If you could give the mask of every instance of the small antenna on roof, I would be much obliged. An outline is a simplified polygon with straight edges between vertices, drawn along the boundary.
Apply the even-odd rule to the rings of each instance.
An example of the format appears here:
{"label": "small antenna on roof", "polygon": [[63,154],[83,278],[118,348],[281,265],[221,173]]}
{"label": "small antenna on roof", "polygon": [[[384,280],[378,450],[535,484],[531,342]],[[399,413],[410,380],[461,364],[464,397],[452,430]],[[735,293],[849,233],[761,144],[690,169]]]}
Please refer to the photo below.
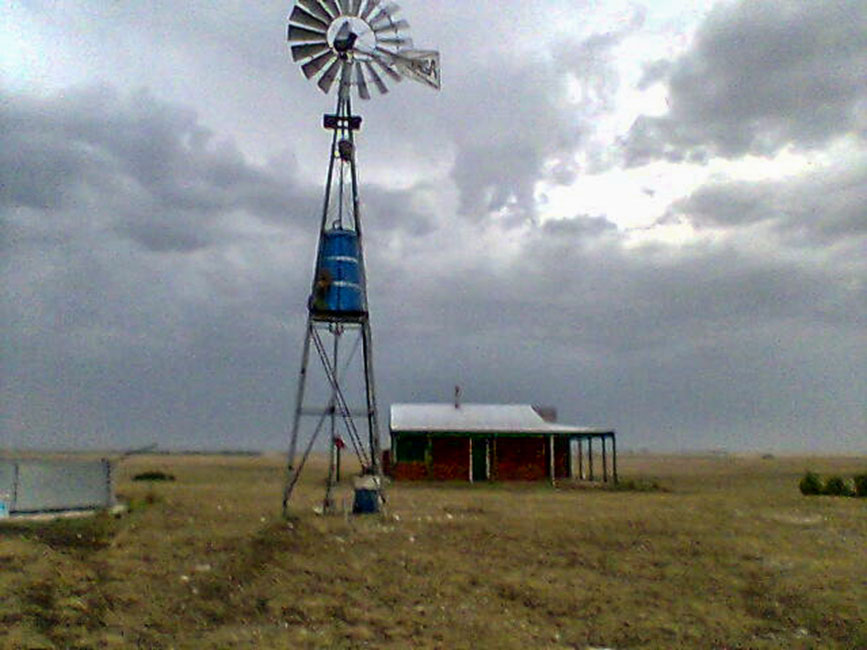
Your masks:
{"label": "small antenna on roof", "polygon": [[455,409],[459,409],[460,405],[461,389],[459,385],[455,385],[454,396],[454,405]]}

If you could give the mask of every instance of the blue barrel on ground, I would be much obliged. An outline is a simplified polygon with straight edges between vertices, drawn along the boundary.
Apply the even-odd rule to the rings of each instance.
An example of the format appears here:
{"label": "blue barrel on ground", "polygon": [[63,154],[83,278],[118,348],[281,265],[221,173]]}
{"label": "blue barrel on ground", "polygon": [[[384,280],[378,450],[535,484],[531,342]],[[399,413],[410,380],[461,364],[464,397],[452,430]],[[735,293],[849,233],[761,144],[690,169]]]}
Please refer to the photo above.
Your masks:
{"label": "blue barrel on ground", "polygon": [[357,231],[344,229],[334,229],[323,232],[320,244],[319,266],[310,307],[315,312],[324,312],[337,315],[354,315],[363,313],[364,305],[361,281],[359,244]]}
{"label": "blue barrel on ground", "polygon": [[353,514],[375,514],[380,512],[382,500],[381,491],[381,482],[379,476],[368,475],[365,475],[354,478],[354,491]]}

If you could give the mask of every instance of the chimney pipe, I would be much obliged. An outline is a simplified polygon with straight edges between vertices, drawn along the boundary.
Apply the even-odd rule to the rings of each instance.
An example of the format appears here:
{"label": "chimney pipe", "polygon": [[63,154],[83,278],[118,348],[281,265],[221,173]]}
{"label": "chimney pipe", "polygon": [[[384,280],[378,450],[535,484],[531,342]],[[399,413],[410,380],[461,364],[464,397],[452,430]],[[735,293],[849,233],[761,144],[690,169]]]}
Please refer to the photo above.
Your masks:
{"label": "chimney pipe", "polygon": [[460,409],[460,402],[461,390],[460,386],[456,385],[454,392],[454,405],[455,409]]}

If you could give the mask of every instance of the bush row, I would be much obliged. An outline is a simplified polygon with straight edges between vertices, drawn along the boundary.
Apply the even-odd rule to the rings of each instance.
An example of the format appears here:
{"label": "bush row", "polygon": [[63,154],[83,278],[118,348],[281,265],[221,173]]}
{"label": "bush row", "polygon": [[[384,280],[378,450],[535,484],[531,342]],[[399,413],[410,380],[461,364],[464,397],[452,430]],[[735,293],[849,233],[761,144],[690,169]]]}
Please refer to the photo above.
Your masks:
{"label": "bush row", "polygon": [[867,474],[856,475],[851,482],[838,476],[833,476],[824,481],[818,474],[808,471],[801,480],[799,485],[801,493],[805,495],[857,496],[862,497],[867,497]]}

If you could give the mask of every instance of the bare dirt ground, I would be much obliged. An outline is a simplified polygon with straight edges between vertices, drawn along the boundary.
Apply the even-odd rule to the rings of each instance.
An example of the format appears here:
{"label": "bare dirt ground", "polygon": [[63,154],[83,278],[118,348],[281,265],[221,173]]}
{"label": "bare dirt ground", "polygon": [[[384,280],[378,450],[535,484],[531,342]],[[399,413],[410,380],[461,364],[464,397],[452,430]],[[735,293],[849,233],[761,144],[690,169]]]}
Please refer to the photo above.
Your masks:
{"label": "bare dirt ground", "polygon": [[[654,479],[667,491],[610,491],[565,485],[518,485],[401,484],[390,487],[384,516],[322,517],[312,512],[323,496],[324,469],[320,464],[306,469],[289,523],[280,519],[281,465],[280,457],[142,456],[120,464],[117,488],[132,508],[126,516],[0,527],[0,648],[494,648],[715,648],[867,649],[867,499],[800,496],[797,483],[805,470],[849,476],[867,471],[867,458],[805,458],[621,456],[622,479]],[[133,475],[149,469],[172,473],[176,481],[150,484],[130,480]],[[348,481],[337,498],[351,500]]]}

